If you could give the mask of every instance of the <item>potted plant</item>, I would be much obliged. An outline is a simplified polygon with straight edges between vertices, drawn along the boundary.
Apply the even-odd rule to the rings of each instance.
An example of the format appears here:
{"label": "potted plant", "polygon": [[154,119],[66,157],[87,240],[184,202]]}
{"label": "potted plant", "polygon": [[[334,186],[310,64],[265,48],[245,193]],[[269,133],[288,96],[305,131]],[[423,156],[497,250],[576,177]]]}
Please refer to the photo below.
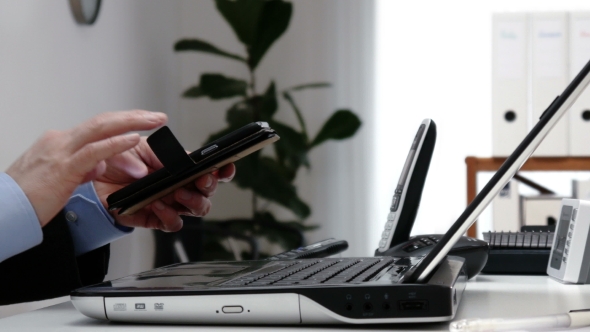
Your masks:
{"label": "potted plant", "polygon": [[[221,224],[227,235],[243,234],[257,238],[263,237],[287,250],[301,244],[301,238],[291,230],[305,231],[315,228],[303,223],[311,213],[311,207],[299,197],[294,181],[301,167],[311,168],[308,156],[311,150],[330,139],[341,140],[353,136],[362,124],[359,118],[349,109],[337,109],[325,122],[317,134],[309,132],[302,112],[294,99],[293,92],[304,90],[330,87],[329,83],[324,82],[303,84],[281,90],[273,80],[261,91],[257,85],[256,71],[264,56],[274,42],[284,34],[289,25],[293,10],[293,3],[282,0],[215,0],[217,10],[232,28],[245,50],[245,54],[234,54],[221,49],[208,41],[193,38],[178,40],[173,49],[178,52],[197,52],[206,53],[234,60],[243,64],[250,75],[246,78],[229,77],[221,73],[203,73],[197,84],[187,89],[182,95],[186,98],[236,99],[235,103],[225,112],[227,127],[210,135],[209,142],[251,122],[266,121],[282,138],[273,144],[274,155],[258,152],[235,163],[238,169],[234,182],[241,188],[251,190],[253,194],[252,205],[252,215],[246,218],[221,221],[203,221],[204,230],[218,229]],[[216,237],[207,237],[201,259],[225,259],[234,257],[219,242]],[[278,98],[283,98],[290,107],[288,111],[294,112],[297,120],[295,126],[276,120],[279,109]],[[269,209],[270,204],[277,204],[291,211],[297,219],[288,221],[279,221]],[[251,253],[243,251],[244,258],[251,258]],[[262,258],[271,253],[261,253]]]}

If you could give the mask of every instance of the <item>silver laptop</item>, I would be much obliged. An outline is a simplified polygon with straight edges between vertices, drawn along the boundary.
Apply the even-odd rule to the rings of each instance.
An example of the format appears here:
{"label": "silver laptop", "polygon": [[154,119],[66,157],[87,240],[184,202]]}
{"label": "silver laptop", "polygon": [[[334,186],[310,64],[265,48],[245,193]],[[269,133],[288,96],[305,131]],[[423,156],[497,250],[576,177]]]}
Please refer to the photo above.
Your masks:
{"label": "silver laptop", "polygon": [[585,89],[590,79],[590,61],[563,92],[552,102],[534,127],[431,251],[424,257],[383,257],[245,261],[239,262],[198,262],[177,264],[75,290],[71,295],[72,302],[80,312],[92,318],[124,322],[186,324],[358,324],[432,322],[448,321],[454,317],[467,281],[464,258],[447,255],[452,247],[475,221],[480,214],[527,160],[552,128]]}

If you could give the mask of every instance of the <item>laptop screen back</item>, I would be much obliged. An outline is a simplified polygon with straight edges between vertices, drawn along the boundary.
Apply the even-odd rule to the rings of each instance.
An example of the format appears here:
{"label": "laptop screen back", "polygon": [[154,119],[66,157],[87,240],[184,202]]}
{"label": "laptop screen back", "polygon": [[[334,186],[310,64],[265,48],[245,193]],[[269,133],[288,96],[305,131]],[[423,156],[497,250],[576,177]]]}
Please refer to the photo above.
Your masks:
{"label": "laptop screen back", "polygon": [[584,90],[590,81],[590,62],[588,62],[562,93],[549,106],[537,123],[484,187],[473,200],[436,245],[403,281],[405,283],[424,282],[445,257],[459,239],[476,220],[482,212],[528,159],[557,122],[566,112]]}

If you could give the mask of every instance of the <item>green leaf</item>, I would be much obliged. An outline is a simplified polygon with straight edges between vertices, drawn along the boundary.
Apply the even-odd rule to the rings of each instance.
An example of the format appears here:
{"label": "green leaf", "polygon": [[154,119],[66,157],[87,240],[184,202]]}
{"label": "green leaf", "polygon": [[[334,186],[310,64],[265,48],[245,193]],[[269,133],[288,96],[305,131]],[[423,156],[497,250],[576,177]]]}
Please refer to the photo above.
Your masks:
{"label": "green leaf", "polygon": [[220,243],[221,241],[225,240],[222,236],[208,236],[204,237],[202,247],[202,259],[206,261],[221,260],[233,260],[235,259],[232,253],[226,250]]}
{"label": "green leaf", "polygon": [[353,136],[361,125],[361,121],[354,113],[349,110],[337,110],[325,123],[316,137],[312,142],[311,147],[314,147],[329,139],[345,139]]}
{"label": "green leaf", "polygon": [[193,51],[213,54],[218,55],[240,61],[247,62],[247,61],[244,57],[224,51],[209,43],[198,39],[184,39],[175,43],[174,48],[175,51]]}
{"label": "green leaf", "polygon": [[209,136],[207,143],[211,142],[224,136],[252,122],[255,122],[253,113],[252,108],[248,100],[242,100],[232,105],[226,113],[226,120],[229,126],[222,130]]}
{"label": "green leaf", "polygon": [[239,187],[252,189],[257,195],[279,204],[290,210],[301,219],[307,218],[311,212],[309,206],[298,197],[295,186],[291,182],[287,171],[273,159],[266,157],[260,157],[259,151],[257,157],[251,156],[241,159],[236,163],[237,171],[234,180]]}
{"label": "green leaf", "polygon": [[183,97],[188,98],[198,98],[204,96],[205,96],[198,85],[196,86],[194,86],[186,90],[182,95]]}
{"label": "green leaf", "polygon": [[301,130],[306,142],[307,142],[309,138],[308,137],[306,125],[304,120],[303,117],[302,113],[291,95],[288,91],[284,91],[283,93],[283,97],[285,98],[292,108],[298,120]]}
{"label": "green leaf", "polygon": [[264,121],[269,121],[276,112],[278,108],[278,104],[276,94],[275,82],[271,82],[264,95],[262,96],[261,101],[259,108],[260,119]]}
{"label": "green leaf", "polygon": [[312,231],[320,228],[320,225],[307,225],[300,223],[302,222],[294,221],[285,221],[287,222],[282,222],[303,232]]}
{"label": "green leaf", "polygon": [[[259,223],[261,227],[259,227],[258,234],[263,236],[271,242],[280,244],[285,250],[289,250],[295,248],[299,245],[301,231],[299,227],[292,226],[291,224],[299,224],[297,221],[281,222],[276,219],[272,213],[268,212],[263,212],[261,213],[255,213],[254,218],[254,222]],[[298,235],[294,230],[300,231]]]}
{"label": "green leaf", "polygon": [[219,11],[232,28],[241,42],[245,45],[249,55],[248,62],[250,69],[254,70],[270,47],[286,30],[289,24],[292,14],[292,3],[281,0],[216,0],[216,6]]}
{"label": "green leaf", "polygon": [[243,126],[256,121],[255,116],[252,105],[250,100],[244,100],[246,101],[241,101],[235,104],[227,111],[226,116],[226,120],[231,127],[236,129]]}
{"label": "green leaf", "polygon": [[254,189],[256,181],[258,181],[258,157],[260,153],[256,152],[246,158],[243,158],[235,162],[236,168],[236,173],[232,182],[236,183],[239,187],[254,190],[257,195],[259,194]]}
{"label": "green leaf", "polygon": [[327,82],[317,82],[315,83],[311,83],[299,85],[286,89],[288,91],[298,91],[306,89],[323,88],[331,87],[331,83]]}
{"label": "green leaf", "polygon": [[276,98],[274,84],[271,84],[264,96],[256,96],[240,101],[230,107],[226,114],[226,121],[232,126],[242,126],[251,122],[262,121],[269,121],[278,108],[278,104]]}
{"label": "green leaf", "polygon": [[252,45],[256,38],[259,18],[266,0],[240,0],[236,1],[230,0],[216,0],[216,5],[218,10],[230,25],[236,34],[239,40],[248,47]]}
{"label": "green leaf", "polygon": [[220,99],[229,98],[237,96],[246,96],[247,83],[243,80],[226,77],[220,74],[202,74],[200,80],[200,89],[203,95],[209,96],[212,99]]}
{"label": "green leaf", "polygon": [[302,164],[309,167],[309,162],[307,155],[308,148],[305,136],[292,128],[286,125],[276,121],[272,121],[268,124],[280,135],[280,140],[274,143],[273,145],[280,163],[284,165],[289,171],[289,178],[294,179],[297,171]]}
{"label": "green leaf", "polygon": [[254,42],[248,50],[249,56],[249,65],[251,69],[255,69],[272,44],[285,32],[290,22],[292,14],[292,4],[281,0],[273,0],[271,1],[263,1],[264,5],[258,21],[258,25],[256,31],[256,37]]}

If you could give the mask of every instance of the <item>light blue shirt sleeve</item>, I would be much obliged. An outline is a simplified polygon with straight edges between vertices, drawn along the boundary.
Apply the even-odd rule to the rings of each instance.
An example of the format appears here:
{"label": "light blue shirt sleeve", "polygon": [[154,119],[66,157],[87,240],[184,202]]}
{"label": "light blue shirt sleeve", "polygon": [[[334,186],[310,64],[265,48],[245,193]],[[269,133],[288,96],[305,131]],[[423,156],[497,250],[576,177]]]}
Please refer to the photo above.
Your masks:
{"label": "light blue shirt sleeve", "polygon": [[[132,232],[133,228],[118,225],[101,203],[90,181],[78,187],[66,205],[65,212],[74,245],[76,257],[100,247]],[[15,181],[7,173],[0,173],[0,262],[40,244],[44,238],[39,221],[33,208],[25,194]]]}
{"label": "light blue shirt sleeve", "polygon": [[10,176],[5,173],[0,173],[0,262],[8,258],[25,251],[41,243],[43,238],[41,227],[39,221],[33,208],[25,194],[14,180]]}
{"label": "light blue shirt sleeve", "polygon": [[133,228],[118,225],[101,203],[91,182],[87,182],[77,188],[68,202],[65,207],[66,218],[72,237],[76,256],[78,256],[107,244],[132,232]]}

